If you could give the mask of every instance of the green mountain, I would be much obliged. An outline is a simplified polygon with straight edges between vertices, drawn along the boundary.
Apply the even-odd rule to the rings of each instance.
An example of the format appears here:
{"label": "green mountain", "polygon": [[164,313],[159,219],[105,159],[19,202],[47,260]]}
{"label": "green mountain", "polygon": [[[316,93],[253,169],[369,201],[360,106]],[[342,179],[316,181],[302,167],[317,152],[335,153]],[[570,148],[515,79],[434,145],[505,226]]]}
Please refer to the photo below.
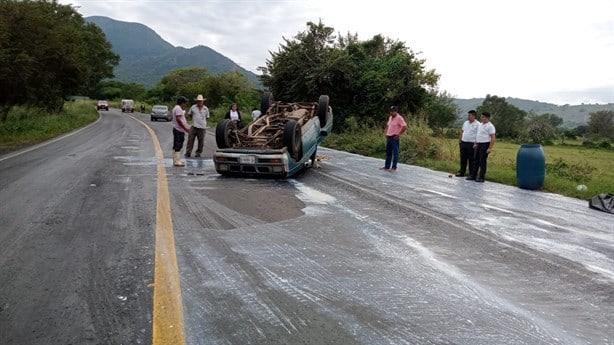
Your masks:
{"label": "green mountain", "polygon": [[[586,125],[590,117],[590,114],[599,111],[614,111],[614,103],[604,104],[591,104],[569,105],[560,105],[522,99],[507,97],[506,102],[522,110],[540,115],[545,114],[553,114],[563,119],[563,127],[570,128],[574,128],[581,125]],[[465,119],[468,110],[475,109],[483,103],[484,98],[474,98],[470,99],[455,99],[454,101],[461,111],[461,118]]]}
{"label": "green mountain", "polygon": [[114,69],[115,78],[119,81],[140,83],[149,88],[153,87],[168,73],[177,69],[187,67],[203,67],[212,73],[228,72],[236,70],[243,74],[256,85],[261,86],[256,74],[243,68],[225,56],[206,46],[201,45],[191,48],[175,47],[163,39],[154,31],[143,24],[124,22],[101,16],[91,16],[84,19],[100,27],[113,47],[113,51],[120,56],[120,64]]}

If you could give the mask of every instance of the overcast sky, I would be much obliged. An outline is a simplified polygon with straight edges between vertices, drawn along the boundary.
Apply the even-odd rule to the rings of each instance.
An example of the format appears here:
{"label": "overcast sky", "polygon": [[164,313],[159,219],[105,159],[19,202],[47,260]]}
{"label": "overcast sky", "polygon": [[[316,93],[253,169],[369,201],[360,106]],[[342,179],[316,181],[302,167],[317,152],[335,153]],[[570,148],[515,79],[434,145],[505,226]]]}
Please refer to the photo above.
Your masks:
{"label": "overcast sky", "polygon": [[614,0],[517,0],[513,1],[459,0],[404,1],[400,0],[356,1],[324,0],[250,0],[208,1],[124,0],[120,1],[98,0],[59,0],[64,4],[72,4],[84,17],[98,15],[122,21],[141,23],[151,28],[172,45],[188,48],[203,44],[226,56],[243,67],[258,74],[256,67],[264,66],[272,51],[277,52],[284,37],[291,38],[307,29],[306,22],[322,22],[337,32],[357,34],[363,42],[377,34],[402,42],[426,61],[426,66],[441,75],[439,88],[458,98],[477,98],[491,95],[520,98],[557,104],[614,103]]}

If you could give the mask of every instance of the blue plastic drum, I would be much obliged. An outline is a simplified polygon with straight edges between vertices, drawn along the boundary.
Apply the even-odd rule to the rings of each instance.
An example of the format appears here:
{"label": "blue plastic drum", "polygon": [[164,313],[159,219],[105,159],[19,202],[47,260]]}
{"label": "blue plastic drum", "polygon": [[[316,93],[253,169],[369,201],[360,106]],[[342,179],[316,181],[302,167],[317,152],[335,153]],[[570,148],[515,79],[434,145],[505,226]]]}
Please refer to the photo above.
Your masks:
{"label": "blue plastic drum", "polygon": [[517,154],[516,166],[517,184],[519,188],[532,190],[539,189],[543,186],[545,178],[545,155],[542,146],[539,144],[522,144]]}

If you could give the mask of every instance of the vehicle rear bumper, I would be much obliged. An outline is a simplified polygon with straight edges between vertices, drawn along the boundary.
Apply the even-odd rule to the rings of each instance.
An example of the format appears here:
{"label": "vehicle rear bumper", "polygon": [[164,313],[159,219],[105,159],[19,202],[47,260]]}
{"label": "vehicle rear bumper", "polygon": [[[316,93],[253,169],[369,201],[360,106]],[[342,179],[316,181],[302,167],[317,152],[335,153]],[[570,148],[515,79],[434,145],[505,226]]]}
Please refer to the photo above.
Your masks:
{"label": "vehicle rear bumper", "polygon": [[213,161],[217,172],[221,174],[239,174],[250,175],[273,176],[283,177],[287,176],[290,170],[288,156],[286,150],[256,150],[234,149],[223,149],[215,152],[213,156]]}

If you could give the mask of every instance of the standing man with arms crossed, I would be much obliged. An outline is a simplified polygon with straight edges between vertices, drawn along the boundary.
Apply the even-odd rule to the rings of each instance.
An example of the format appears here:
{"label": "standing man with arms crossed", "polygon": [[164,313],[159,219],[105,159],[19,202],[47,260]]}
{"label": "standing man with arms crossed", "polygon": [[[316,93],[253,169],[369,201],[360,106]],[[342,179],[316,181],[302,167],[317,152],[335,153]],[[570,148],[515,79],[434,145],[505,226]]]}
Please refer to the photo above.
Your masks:
{"label": "standing man with arms crossed", "polygon": [[185,108],[187,104],[187,98],[183,96],[179,96],[177,100],[177,105],[173,108],[172,112],[173,134],[173,166],[185,166],[185,162],[182,161],[180,157],[180,152],[183,146],[185,138],[185,134],[190,131],[185,118]]}
{"label": "standing man with arms crossed", "polygon": [[204,142],[206,127],[206,119],[209,118],[209,110],[204,104],[205,99],[200,93],[196,99],[196,104],[192,105],[188,113],[192,118],[192,125],[189,132],[186,150],[185,157],[190,157],[194,145],[195,137],[198,141],[198,144],[195,157],[200,157],[203,151]]}
{"label": "standing man with arms crossed", "polygon": [[476,140],[477,129],[480,123],[476,119],[477,113],[474,109],[467,112],[467,119],[464,123],[460,132],[459,138],[460,160],[460,170],[456,173],[455,177],[464,177],[468,165],[468,172],[470,175],[474,168],[475,160],[475,150],[473,146]]}
{"label": "standing man with arms crossed", "polygon": [[398,108],[395,106],[391,106],[389,110],[390,115],[389,116],[385,132],[386,138],[386,154],[385,165],[379,169],[390,171],[388,172],[395,172],[397,169],[397,164],[399,159],[400,141],[400,135],[406,131],[407,125],[403,117],[398,112]]}
{"label": "standing man with arms crossed", "polygon": [[476,161],[474,165],[474,170],[471,171],[471,175],[466,180],[474,180],[477,182],[484,182],[487,166],[487,160],[488,156],[492,151],[495,141],[495,126],[490,121],[491,114],[488,112],[483,112],[481,116],[481,122],[478,127],[474,147],[476,150]]}

